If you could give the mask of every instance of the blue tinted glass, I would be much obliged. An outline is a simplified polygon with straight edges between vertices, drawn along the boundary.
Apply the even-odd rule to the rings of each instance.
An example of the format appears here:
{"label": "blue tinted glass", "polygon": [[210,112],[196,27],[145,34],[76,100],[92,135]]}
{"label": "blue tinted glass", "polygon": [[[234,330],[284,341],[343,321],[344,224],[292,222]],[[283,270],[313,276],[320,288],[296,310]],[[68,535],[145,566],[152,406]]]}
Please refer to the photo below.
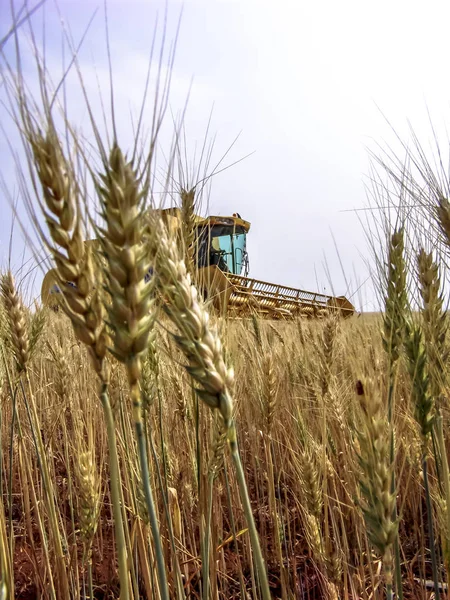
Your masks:
{"label": "blue tinted glass", "polygon": [[246,234],[238,234],[233,236],[233,241],[235,261],[235,274],[241,274],[244,258],[246,238]]}
{"label": "blue tinted glass", "polygon": [[234,235],[218,236],[220,237],[213,238],[212,244],[217,250],[221,251],[222,256],[230,272],[234,274],[240,274],[242,269],[245,250],[246,234],[236,234]]}
{"label": "blue tinted glass", "polygon": [[[229,270],[233,273],[233,264],[231,242],[231,236],[228,235],[224,236],[220,236],[215,239],[218,246],[217,249],[221,251],[224,260]],[[213,240],[213,247],[215,246],[214,239]]]}

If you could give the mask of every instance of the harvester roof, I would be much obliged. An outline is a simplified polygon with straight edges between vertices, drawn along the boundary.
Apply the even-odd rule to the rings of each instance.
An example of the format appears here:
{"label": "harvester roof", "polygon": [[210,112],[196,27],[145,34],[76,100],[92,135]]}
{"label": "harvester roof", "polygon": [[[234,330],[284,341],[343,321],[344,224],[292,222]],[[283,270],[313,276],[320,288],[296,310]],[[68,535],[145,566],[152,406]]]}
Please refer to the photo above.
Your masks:
{"label": "harvester roof", "polygon": [[250,223],[237,216],[209,216],[205,218],[197,217],[198,220],[196,222],[197,226],[207,226],[211,227],[215,225],[228,226],[232,226],[241,228],[247,233],[250,228]]}
{"label": "harvester roof", "polygon": [[[212,216],[202,217],[198,215],[195,216],[195,223],[197,227],[212,227],[216,225],[227,226],[233,226],[242,229],[246,234],[250,228],[250,223],[244,220],[236,213],[231,216]],[[161,209],[161,213],[167,220],[167,216],[174,217],[181,222],[182,216],[181,209],[177,207],[170,207],[172,208]]]}

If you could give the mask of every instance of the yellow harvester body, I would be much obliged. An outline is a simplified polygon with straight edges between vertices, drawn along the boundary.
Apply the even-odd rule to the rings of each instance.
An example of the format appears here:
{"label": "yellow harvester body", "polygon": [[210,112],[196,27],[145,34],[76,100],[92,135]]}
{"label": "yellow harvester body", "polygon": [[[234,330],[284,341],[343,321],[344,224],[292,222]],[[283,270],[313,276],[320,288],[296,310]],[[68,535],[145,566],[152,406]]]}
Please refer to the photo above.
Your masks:
{"label": "yellow harvester body", "polygon": [[[296,317],[319,318],[336,311],[345,318],[354,314],[355,310],[352,304],[343,296],[335,297],[266,282],[248,277],[248,260],[246,248],[246,236],[250,228],[250,223],[244,220],[238,214],[229,217],[211,216],[204,218],[196,216],[195,225],[194,248],[190,248],[190,254],[194,259],[195,283],[202,294],[214,307],[221,314],[237,317],[243,317],[255,314],[269,318],[291,318]],[[42,286],[42,303],[52,308],[58,307],[61,300],[60,285],[55,269],[45,275]],[[174,208],[160,211],[168,229],[181,240],[182,227],[181,210]],[[97,240],[89,240],[86,244],[98,245]]]}

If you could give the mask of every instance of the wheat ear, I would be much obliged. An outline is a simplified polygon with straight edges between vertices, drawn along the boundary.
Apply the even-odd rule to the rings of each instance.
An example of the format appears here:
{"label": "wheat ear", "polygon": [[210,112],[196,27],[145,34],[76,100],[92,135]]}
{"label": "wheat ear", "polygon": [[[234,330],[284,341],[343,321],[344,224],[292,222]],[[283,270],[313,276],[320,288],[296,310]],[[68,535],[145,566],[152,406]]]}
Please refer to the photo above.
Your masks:
{"label": "wheat ear", "polygon": [[360,504],[366,524],[368,537],[382,557],[385,575],[387,595],[388,600],[392,600],[393,562],[392,547],[397,536],[398,522],[393,518],[396,499],[395,491],[391,486],[394,465],[390,459],[390,430],[392,426],[385,417],[380,393],[376,390],[371,390],[369,384],[358,381],[356,391],[358,400],[362,410],[363,418],[362,428],[358,433],[360,451],[358,456],[361,469],[360,484],[361,495]]}
{"label": "wheat ear", "polygon": [[433,514],[428,474],[428,453],[429,439],[433,429],[435,417],[435,402],[429,391],[430,383],[428,372],[427,354],[423,342],[423,334],[419,325],[408,325],[408,331],[405,343],[405,348],[408,360],[408,369],[412,385],[412,396],[414,408],[414,415],[420,428],[422,440],[422,467],[424,482],[430,543],[431,561],[436,598],[439,599],[439,581],[433,522]]}
{"label": "wheat ear", "polygon": [[446,312],[443,307],[443,296],[439,266],[433,259],[433,255],[422,249],[419,253],[417,259],[422,305],[422,311],[424,334],[424,339],[428,365],[429,390],[435,409],[435,432],[441,456],[435,456],[436,465],[441,462],[441,475],[445,498],[445,505],[446,521],[444,530],[444,553],[447,572],[450,573],[450,475],[445,440],[443,430],[443,420],[440,408],[441,395],[445,389],[446,379],[446,365],[448,361],[449,351],[446,339],[448,328],[448,320]]}
{"label": "wheat ear", "polygon": [[[27,131],[27,138],[33,154],[35,166],[42,188],[44,202],[41,206],[50,235],[50,239],[42,236],[53,257],[60,283],[61,291],[64,297],[63,307],[71,320],[77,338],[87,346],[95,370],[102,381],[106,381],[105,363],[107,336],[104,324],[102,306],[97,293],[93,295],[94,279],[94,264],[90,251],[86,252],[83,240],[81,215],[78,194],[78,188],[71,164],[67,161],[52,122],[50,120],[45,137],[38,131],[29,127]],[[66,286],[67,281],[75,285]]]}
{"label": "wheat ear", "polygon": [[90,560],[91,550],[92,544],[97,527],[100,509],[100,483],[92,452],[84,451],[79,454],[75,466],[75,470],[80,492],[79,521],[80,533],[83,541],[84,551],[84,561]]}
{"label": "wheat ear", "polygon": [[437,222],[440,229],[443,235],[445,244],[450,247],[450,203],[448,199],[442,196],[443,197],[439,198],[435,213]]}
{"label": "wheat ear", "polygon": [[[392,388],[396,368],[400,355],[405,334],[405,322],[408,306],[408,301],[406,285],[406,268],[404,258],[404,233],[402,228],[393,233],[389,241],[386,278],[387,282],[382,338],[384,348],[389,358],[389,384]],[[392,397],[389,397],[389,419],[393,417]]]}
{"label": "wheat ear", "polygon": [[183,240],[185,252],[185,262],[188,272],[192,275],[194,274],[195,262],[195,192],[196,192],[194,187],[189,190],[182,188],[180,193],[181,201],[182,231]]}
{"label": "wheat ear", "polygon": [[429,365],[430,393],[437,403],[443,390],[445,383],[446,364],[449,356],[449,351],[446,341],[448,326],[448,320],[446,312],[443,307],[444,300],[441,288],[441,280],[438,264],[434,262],[432,253],[427,253],[423,249],[418,254],[417,260],[420,288],[420,292],[422,299],[422,308],[421,312],[424,324],[424,338]]}
{"label": "wheat ear", "polygon": [[263,396],[265,420],[266,420],[267,433],[270,437],[272,430],[274,419],[277,400],[277,382],[272,351],[267,351],[263,358]]}
{"label": "wheat ear", "polygon": [[19,295],[15,287],[14,279],[11,272],[7,272],[1,279],[0,286],[3,308],[3,314],[8,325],[5,332],[7,343],[13,354],[17,367],[19,373],[25,369],[29,359],[30,348],[29,339],[23,304]]}
{"label": "wheat ear", "polygon": [[[407,280],[407,270],[405,262],[404,233],[403,228],[399,228],[390,236],[388,243],[386,277],[385,309],[384,313],[382,335],[382,343],[388,359],[388,418],[389,424],[393,423],[394,416],[395,384],[397,369],[406,333],[406,317],[408,309]],[[398,535],[394,543],[396,590],[399,600],[403,600],[403,590],[401,574],[401,565]],[[391,463],[394,464],[395,456],[394,426],[391,427],[390,454]],[[395,478],[395,471],[393,468],[392,472],[391,493],[396,487]],[[393,519],[395,522],[397,515],[397,507],[395,503],[394,508]]]}
{"label": "wheat ear", "polygon": [[161,292],[165,301],[163,305],[165,311],[178,329],[178,333],[174,337],[177,344],[186,356],[188,363],[185,368],[197,384],[196,392],[209,407],[220,411],[226,430],[231,426],[233,407],[231,391],[234,379],[233,369],[225,365],[221,341],[210,323],[209,315],[202,303],[187,271],[183,260],[179,258],[178,249],[174,240],[170,238],[161,220],[152,220],[151,227],[156,229],[150,237],[151,251],[154,258],[154,266]]}
{"label": "wheat ear", "polygon": [[320,354],[320,382],[323,399],[328,394],[331,379],[334,356],[334,352],[338,330],[338,319],[334,315],[325,320],[322,337],[322,346]]}
{"label": "wheat ear", "polygon": [[108,163],[104,165],[105,171],[97,182],[97,189],[101,204],[105,227],[99,228],[100,240],[107,265],[106,284],[111,300],[108,309],[109,323],[111,327],[113,344],[110,350],[114,357],[125,365],[129,384],[133,410],[133,418],[138,445],[142,481],[155,549],[159,587],[162,599],[169,600],[167,577],[158,521],[150,481],[143,417],[140,381],[142,374],[141,359],[148,346],[156,316],[152,282],[145,284],[145,276],[149,271],[150,265],[145,238],[145,223],[143,217],[143,201],[146,191],[132,163],[126,158],[116,143],[110,151]]}
{"label": "wheat ear", "polygon": [[423,341],[423,334],[420,326],[416,325],[414,326],[408,326],[408,332],[405,342],[405,349],[408,360],[407,365],[412,384],[412,394],[415,418],[420,427],[421,434],[425,445],[426,445],[433,427],[435,412],[435,405],[429,389],[430,381],[428,374],[428,361],[425,347]]}

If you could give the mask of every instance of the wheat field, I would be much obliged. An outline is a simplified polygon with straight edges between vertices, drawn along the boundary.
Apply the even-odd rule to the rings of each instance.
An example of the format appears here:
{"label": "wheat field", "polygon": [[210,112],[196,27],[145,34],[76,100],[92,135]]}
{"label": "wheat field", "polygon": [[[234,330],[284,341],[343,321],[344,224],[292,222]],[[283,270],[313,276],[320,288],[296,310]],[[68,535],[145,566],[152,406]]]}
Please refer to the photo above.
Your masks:
{"label": "wheat field", "polygon": [[[379,554],[372,548],[360,504],[360,434],[368,417],[357,394],[356,383],[362,375],[374,385],[370,404],[385,396],[387,360],[380,333],[382,319],[361,317],[350,321],[272,323],[256,320],[229,322],[223,336],[230,362],[235,368],[234,394],[239,444],[254,515],[269,576],[272,598],[367,598],[382,594],[383,578]],[[109,481],[107,436],[94,373],[85,348],[75,337],[66,316],[44,312],[23,316],[23,330],[34,347],[24,376],[18,380],[14,362],[6,355],[2,392],[2,539],[5,562],[3,578],[13,577],[17,598],[52,597],[50,584],[57,587],[60,567],[68,576],[69,597],[88,596],[91,585],[96,598],[118,597],[118,577]],[[230,598],[259,597],[248,530],[220,421],[197,400],[182,365],[184,359],[170,337],[162,330],[144,356],[142,385],[145,395],[145,418],[150,460],[151,482],[155,493],[171,595],[176,598],[175,571],[179,570],[186,597],[201,597],[202,539],[210,501],[210,575],[211,597]],[[402,575],[405,597],[424,597],[422,580],[431,579],[421,463],[422,443],[412,404],[410,383],[403,373],[396,388],[396,460]],[[130,395],[124,366],[111,361],[110,396],[115,422],[126,545],[130,558],[131,597],[153,598],[156,593],[154,557],[133,432]],[[35,437],[38,430],[42,439],[63,553],[59,568],[48,524],[49,516]],[[433,465],[429,469],[437,534],[445,549],[446,506]],[[448,418],[448,408],[442,407],[444,423]]]}
{"label": "wheat field", "polygon": [[[434,173],[418,143],[409,150],[409,170],[393,156],[374,162],[390,183],[373,176],[372,198],[380,209],[390,200],[390,208],[368,230],[376,267],[373,275],[381,300],[381,313],[341,319],[332,312],[321,319],[266,320],[256,315],[232,319],[217,313],[198,290],[193,238],[196,206],[196,181],[181,185],[176,203],[184,216],[180,233],[173,235],[158,216],[153,196],[154,151],[169,99],[165,90],[156,103],[150,142],[137,136],[133,148],[121,148],[112,115],[108,140],[96,128],[104,115],[90,115],[95,149],[73,128],[48,79],[40,53],[35,51],[41,92],[35,98],[25,84],[19,63],[2,65],[3,81],[25,153],[19,177],[21,199],[60,283],[61,303],[58,311],[25,302],[26,280],[19,283],[10,269],[2,269],[0,284],[0,600],[41,598],[54,600],[116,598],[121,600],[218,599],[341,599],[446,598],[450,567],[450,482],[448,455],[449,406],[447,372],[449,348],[445,265],[450,246],[450,204],[447,198],[448,173]],[[93,233],[100,243],[94,248],[83,243]],[[396,209],[393,197],[417,211]],[[172,167],[177,164],[178,137],[172,152]],[[144,279],[151,266],[153,275],[148,283]]]}

